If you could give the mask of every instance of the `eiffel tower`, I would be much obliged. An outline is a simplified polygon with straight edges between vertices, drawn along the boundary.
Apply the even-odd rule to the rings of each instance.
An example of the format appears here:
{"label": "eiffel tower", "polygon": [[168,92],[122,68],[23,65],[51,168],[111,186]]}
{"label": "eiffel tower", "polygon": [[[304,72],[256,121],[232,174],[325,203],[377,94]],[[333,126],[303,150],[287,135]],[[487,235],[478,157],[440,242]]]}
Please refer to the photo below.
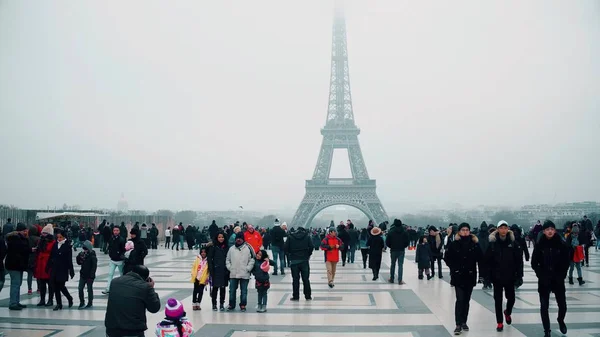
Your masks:
{"label": "eiffel tower", "polygon": [[[323,139],[319,155],[312,179],[306,181],[306,193],[292,221],[292,225],[307,227],[318,213],[325,208],[335,205],[345,205],[355,207],[377,223],[387,221],[388,217],[376,193],[376,181],[370,178],[363,158],[358,138],[360,130],[355,123],[351,97],[345,20],[343,10],[340,6],[336,4],[333,29],[329,102],[326,123],[321,132]],[[350,165],[352,178],[330,178],[330,174],[334,149],[347,149]]]}

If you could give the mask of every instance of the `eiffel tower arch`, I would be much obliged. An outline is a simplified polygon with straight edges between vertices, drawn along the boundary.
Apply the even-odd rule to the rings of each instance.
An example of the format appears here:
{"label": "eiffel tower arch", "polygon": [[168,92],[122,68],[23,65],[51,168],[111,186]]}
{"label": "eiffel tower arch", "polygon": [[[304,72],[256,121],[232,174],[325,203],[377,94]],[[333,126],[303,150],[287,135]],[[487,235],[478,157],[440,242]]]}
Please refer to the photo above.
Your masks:
{"label": "eiffel tower arch", "polygon": [[[300,226],[307,227],[318,213],[325,208],[336,205],[345,205],[355,207],[361,211],[369,218],[379,223],[388,220],[388,216],[376,192],[376,181],[370,178],[363,157],[358,138],[360,130],[355,123],[352,104],[349,71],[345,20],[343,11],[340,6],[336,6],[333,27],[332,49],[331,56],[331,70],[328,108],[325,126],[321,131],[323,138],[319,155],[312,179],[305,182],[306,193],[291,222],[292,226]],[[330,178],[333,155],[335,149],[346,149],[348,153],[352,178]]]}

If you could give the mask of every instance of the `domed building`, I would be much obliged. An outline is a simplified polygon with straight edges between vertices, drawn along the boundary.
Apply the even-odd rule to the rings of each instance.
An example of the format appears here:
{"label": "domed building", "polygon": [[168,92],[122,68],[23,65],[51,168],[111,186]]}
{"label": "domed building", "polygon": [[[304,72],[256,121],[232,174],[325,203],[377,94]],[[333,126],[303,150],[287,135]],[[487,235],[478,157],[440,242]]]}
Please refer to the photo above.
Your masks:
{"label": "domed building", "polygon": [[124,193],[121,193],[121,195],[120,199],[117,204],[117,211],[121,213],[127,213],[128,211],[128,203],[124,196]]}

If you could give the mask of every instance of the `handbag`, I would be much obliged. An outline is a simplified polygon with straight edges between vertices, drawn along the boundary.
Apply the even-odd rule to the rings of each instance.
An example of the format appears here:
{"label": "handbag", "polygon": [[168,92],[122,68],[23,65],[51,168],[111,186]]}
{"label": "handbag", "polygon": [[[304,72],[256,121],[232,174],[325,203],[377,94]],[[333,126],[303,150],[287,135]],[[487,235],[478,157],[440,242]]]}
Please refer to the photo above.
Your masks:
{"label": "handbag", "polygon": [[574,247],[573,262],[578,263],[584,260],[584,256],[583,247],[582,245],[579,245]]}

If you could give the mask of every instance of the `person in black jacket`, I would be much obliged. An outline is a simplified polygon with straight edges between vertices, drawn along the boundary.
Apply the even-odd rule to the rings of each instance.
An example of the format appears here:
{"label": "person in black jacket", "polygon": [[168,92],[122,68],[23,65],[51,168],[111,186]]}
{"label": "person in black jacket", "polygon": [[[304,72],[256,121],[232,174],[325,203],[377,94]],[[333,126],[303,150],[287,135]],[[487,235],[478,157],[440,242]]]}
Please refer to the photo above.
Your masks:
{"label": "person in black jacket", "polygon": [[28,233],[26,225],[22,223],[18,223],[15,231],[6,234],[7,251],[6,256],[5,267],[11,279],[9,307],[10,310],[21,310],[27,306],[20,303],[20,289],[23,279],[23,272],[28,269],[29,256],[31,249],[29,246]]}
{"label": "person in black jacket", "polygon": [[[97,257],[90,241],[85,241],[83,244],[83,251],[79,253],[76,259],[77,264],[81,266],[79,283],[78,288],[78,293],[80,301],[79,310],[92,307],[93,303],[93,283],[96,275],[97,263]],[[87,284],[88,302],[87,306],[85,305],[83,289]]]}
{"label": "person in black jacket", "polygon": [[[344,226],[343,222],[337,227],[338,233],[338,238],[343,241],[342,242],[346,243],[340,248],[341,254],[342,266],[345,266],[347,259],[347,258],[349,247],[350,236],[347,230],[345,224]],[[351,223],[350,219],[348,222]]]}
{"label": "person in black jacket", "polygon": [[220,311],[224,311],[225,292],[229,282],[229,272],[226,267],[226,259],[229,247],[228,246],[228,242],[225,238],[225,232],[217,232],[216,237],[212,240],[213,244],[209,244],[208,255],[208,261],[209,273],[212,279],[212,288],[211,292],[212,306],[213,311],[217,311],[217,294],[220,290]]}
{"label": "person in black jacket", "polygon": [[73,299],[65,285],[70,276],[72,280],[75,275],[73,266],[72,257],[71,242],[68,241],[60,229],[56,234],[56,244],[53,246],[48,267],[50,270],[50,279],[53,285],[54,292],[57,305],[52,309],[55,311],[63,309],[61,293],[64,294],[68,301],[69,308],[73,306]]}
{"label": "person in black jacket", "polygon": [[521,250],[525,257],[525,261],[529,262],[530,258],[530,255],[525,238],[523,236],[522,230],[517,224],[513,224],[510,228],[513,233],[514,234],[516,243],[518,244]]}
{"label": "person in black jacket", "polygon": [[[269,269],[273,262],[269,259],[268,254],[265,250],[259,250],[256,255],[254,267],[251,273],[255,275],[255,287],[258,293],[258,303],[257,312],[262,313],[267,312],[267,293],[270,286],[269,273]],[[264,269],[263,270],[262,265],[265,261],[270,265]]]}
{"label": "person in black jacket", "polygon": [[[178,252],[179,250],[180,240],[180,236],[184,234],[182,232],[181,234],[180,227],[178,226],[174,226],[172,232],[172,240],[173,240],[171,249],[172,251],[174,247]],[[182,250],[184,249],[183,246],[181,246]]]}
{"label": "person in black jacket", "polygon": [[102,250],[104,254],[108,254],[108,248],[111,238],[112,232],[111,225],[110,227],[107,223],[103,228],[102,233],[103,241]]}
{"label": "person in black jacket", "polygon": [[134,265],[144,265],[144,259],[148,254],[148,250],[144,240],[139,237],[140,229],[133,227],[130,232],[130,239],[134,244],[134,248],[127,259],[124,260],[124,264],[123,273],[126,274],[132,270]]}
{"label": "person in black jacket", "polygon": [[285,265],[284,245],[285,241],[284,239],[287,235],[286,231],[281,228],[280,224],[278,219],[276,219],[274,225],[270,230],[271,236],[272,241],[271,242],[272,251],[273,255],[274,269],[273,275],[278,275],[277,271],[278,267],[278,260],[280,267],[281,275],[285,275],[284,269]]}
{"label": "person in black jacket", "polygon": [[354,224],[350,223],[348,226],[349,228],[348,232],[349,238],[349,242],[348,247],[349,251],[348,262],[350,263],[354,263],[355,261],[355,254],[358,248],[359,240],[359,233],[355,228]]}
{"label": "person in black jacket", "polygon": [[219,231],[219,228],[215,220],[212,220],[211,224],[208,229],[209,233],[209,236],[211,240],[216,238]]}
{"label": "person in black jacket", "polygon": [[106,289],[101,293],[105,294],[109,294],[110,285],[114,276],[115,270],[118,268],[121,276],[123,276],[125,245],[125,241],[120,234],[120,227],[113,227],[113,235],[110,240],[108,249],[110,261],[109,262],[109,270]]}
{"label": "person in black jacket", "polygon": [[438,230],[434,225],[429,228],[429,234],[427,238],[427,242],[429,245],[431,253],[430,267],[431,271],[431,277],[435,277],[435,263],[437,259],[438,271],[438,276],[441,280],[443,278],[442,271],[442,254],[441,250],[443,245],[442,239]]}
{"label": "person in black jacket", "polygon": [[160,299],[154,289],[154,282],[149,276],[149,272],[148,268],[142,265],[136,265],[131,272],[114,280],[111,284],[105,318],[106,336],[111,337],[132,336],[143,337],[147,328],[146,310],[152,313],[157,313],[161,307]]}
{"label": "person in black jacket", "polygon": [[407,233],[404,228],[401,220],[395,219],[390,228],[385,241],[386,246],[390,248],[391,265],[390,268],[390,277],[388,280],[389,283],[394,283],[394,278],[396,263],[398,264],[398,283],[401,285],[405,284],[403,277],[403,265],[405,253],[405,249],[409,246],[409,238]]}
{"label": "person in black jacket", "polygon": [[309,278],[310,276],[310,270],[309,261],[314,249],[312,239],[307,230],[302,227],[298,227],[298,229],[293,233],[289,235],[284,247],[285,251],[289,253],[293,283],[293,291],[291,300],[295,301],[299,300],[299,296],[300,278],[302,278],[303,288],[303,292],[306,300],[311,300],[311,287]]}
{"label": "person in black jacket", "polygon": [[[515,288],[523,284],[523,262],[522,251],[512,231],[508,229],[508,223],[505,221],[500,221],[496,230],[489,235],[489,245],[484,257],[487,276],[484,278],[493,284],[494,292],[495,311],[497,323],[497,332],[503,331],[503,314],[508,326],[512,323],[511,313],[515,302]],[[507,300],[506,310],[502,312],[503,300],[503,290]]]}
{"label": "person in black jacket", "polygon": [[149,235],[151,247],[151,249],[158,249],[158,235],[159,233],[158,228],[157,228],[155,223],[152,223],[148,233]]}
{"label": "person in black jacket", "polygon": [[450,270],[451,280],[451,285],[454,286],[456,295],[455,312],[455,319],[456,327],[454,331],[454,335],[460,335],[462,331],[470,331],[467,323],[469,308],[469,304],[474,286],[477,284],[477,264],[482,258],[482,251],[479,245],[477,236],[470,233],[470,225],[466,223],[461,223],[458,227],[458,232],[455,236],[453,241],[448,244],[444,259]]}
{"label": "person in black jacket", "polygon": [[369,248],[369,268],[372,269],[373,277],[373,281],[378,280],[379,272],[381,265],[383,250],[385,247],[384,241],[381,236],[382,232],[380,228],[375,227],[371,230],[371,234],[367,241],[367,245]]}
{"label": "person in black jacket", "polygon": [[563,334],[567,334],[567,328],[564,321],[567,311],[566,292],[564,281],[570,264],[570,255],[569,248],[556,232],[555,224],[551,220],[546,220],[542,227],[542,235],[534,246],[531,260],[532,268],[535,272],[538,279],[538,290],[540,301],[540,313],[545,334],[545,337],[551,337],[549,314],[549,303],[550,293],[554,292],[558,308],[558,322],[560,330]]}

